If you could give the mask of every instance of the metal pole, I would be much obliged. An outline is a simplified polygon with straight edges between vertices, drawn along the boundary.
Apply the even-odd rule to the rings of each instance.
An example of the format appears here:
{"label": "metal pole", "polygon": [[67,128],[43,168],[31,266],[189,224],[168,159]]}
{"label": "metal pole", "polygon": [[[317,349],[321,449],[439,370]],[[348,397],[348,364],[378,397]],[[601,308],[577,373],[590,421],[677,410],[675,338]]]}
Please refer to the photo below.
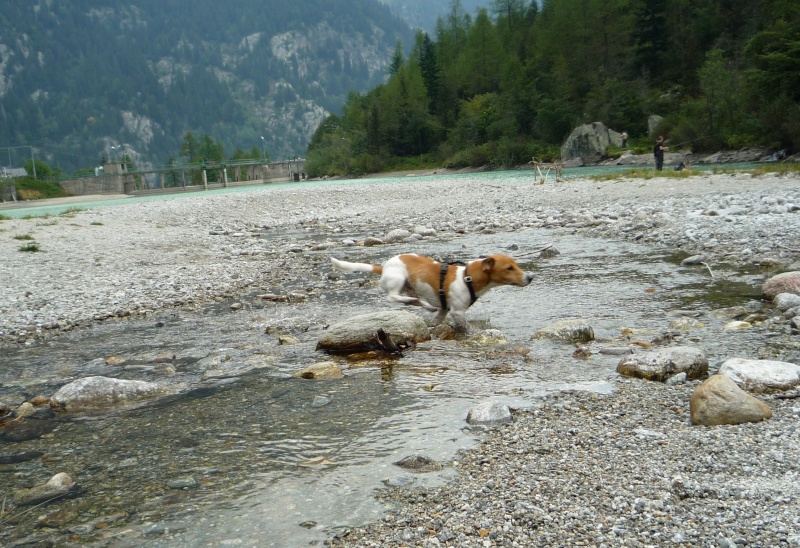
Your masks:
{"label": "metal pole", "polygon": [[31,152],[32,166],[34,179],[37,180],[37,177],[35,164],[34,151],[33,147],[31,145]]}

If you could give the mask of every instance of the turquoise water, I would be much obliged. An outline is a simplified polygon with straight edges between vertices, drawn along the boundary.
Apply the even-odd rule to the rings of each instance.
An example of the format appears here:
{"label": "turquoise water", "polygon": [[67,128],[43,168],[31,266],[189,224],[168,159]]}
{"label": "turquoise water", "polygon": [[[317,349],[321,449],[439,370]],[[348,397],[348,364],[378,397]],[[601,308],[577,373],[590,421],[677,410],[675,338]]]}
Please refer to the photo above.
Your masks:
{"label": "turquoise water", "polygon": [[[469,173],[391,177],[377,177],[352,179],[318,180],[290,183],[279,183],[239,186],[202,191],[198,190],[152,194],[146,196],[110,197],[106,199],[96,199],[81,201],[77,198],[69,203],[38,205],[36,201],[31,201],[29,205],[17,204],[0,204],[0,211],[3,216],[11,218],[43,217],[62,214],[68,211],[78,209],[91,209],[101,207],[112,207],[131,203],[180,199],[198,194],[207,195],[227,194],[243,192],[268,192],[280,189],[307,187],[320,187],[333,185],[352,184],[409,182],[414,180],[427,181],[431,178],[450,179],[456,178],[489,179],[500,182],[533,179],[539,176],[532,170],[509,170]],[[647,166],[586,166],[588,167],[568,168],[563,169],[563,179],[574,179],[625,172],[634,169],[640,169]],[[748,169],[753,167],[756,163],[741,163],[737,164],[713,164],[692,166],[695,171],[711,171],[715,169]],[[554,174],[550,172],[549,180],[554,179]]]}

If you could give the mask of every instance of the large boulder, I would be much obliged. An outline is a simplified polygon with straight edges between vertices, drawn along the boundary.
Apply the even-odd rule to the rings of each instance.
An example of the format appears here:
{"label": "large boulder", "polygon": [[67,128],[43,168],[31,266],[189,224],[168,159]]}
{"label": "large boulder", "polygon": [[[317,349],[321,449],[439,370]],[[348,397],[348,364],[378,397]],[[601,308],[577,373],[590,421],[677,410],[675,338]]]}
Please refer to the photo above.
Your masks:
{"label": "large boulder", "polygon": [[409,343],[416,343],[429,340],[431,336],[427,325],[421,317],[411,312],[400,310],[387,310],[355,316],[345,321],[330,326],[319,340],[316,348],[329,353],[340,354],[348,354],[379,349],[382,347],[377,343],[376,334],[379,329],[383,330],[395,345],[403,346]]}
{"label": "large boulder", "polygon": [[725,375],[715,374],[695,389],[690,400],[690,415],[692,424],[710,426],[728,424],[737,424],[760,421],[771,418],[772,412],[767,404],[745,392],[732,380]]}
{"label": "large boulder", "polygon": [[724,374],[746,391],[759,393],[789,390],[800,386],[800,366],[792,363],[779,361],[736,358],[732,358],[725,361],[719,369],[719,374]]}
{"label": "large boulder", "polygon": [[601,121],[576,127],[561,147],[562,160],[568,161],[580,158],[583,163],[596,163],[606,156],[606,151],[609,146],[622,147],[622,134],[609,129]]}
{"label": "large boulder", "polygon": [[788,293],[800,295],[800,271],[792,271],[776,275],[768,279],[762,286],[762,293],[765,298],[771,300],[781,293]]}
{"label": "large boulder", "polygon": [[92,376],[83,378],[69,383],[58,390],[51,399],[51,406],[55,409],[70,411],[86,409],[110,407],[142,398],[153,397],[165,393],[164,388],[159,384],[143,381],[118,379],[100,376]]}
{"label": "large boulder", "polygon": [[708,373],[708,361],[704,351],[698,348],[685,346],[677,346],[669,348],[658,349],[625,357],[618,363],[617,372],[621,375],[649,380],[664,382],[675,375],[686,372],[687,377],[691,379],[704,378]]}

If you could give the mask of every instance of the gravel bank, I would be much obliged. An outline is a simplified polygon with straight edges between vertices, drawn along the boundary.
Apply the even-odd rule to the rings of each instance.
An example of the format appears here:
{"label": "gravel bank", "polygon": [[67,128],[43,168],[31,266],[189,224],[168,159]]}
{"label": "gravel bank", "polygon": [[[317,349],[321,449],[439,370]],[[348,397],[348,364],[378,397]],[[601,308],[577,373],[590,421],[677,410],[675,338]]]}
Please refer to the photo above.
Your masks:
{"label": "gravel bank", "polygon": [[487,431],[479,448],[461,453],[452,466],[460,472],[457,479],[443,487],[428,490],[388,488],[378,498],[392,510],[382,522],[341,533],[332,543],[338,546],[716,546],[799,546],[800,538],[800,441],[798,400],[768,400],[775,415],[764,423],[707,428],[689,425],[689,396],[698,383],[672,387],[659,383],[622,379],[614,394],[564,393],[547,398],[539,408],[516,412],[514,423]]}

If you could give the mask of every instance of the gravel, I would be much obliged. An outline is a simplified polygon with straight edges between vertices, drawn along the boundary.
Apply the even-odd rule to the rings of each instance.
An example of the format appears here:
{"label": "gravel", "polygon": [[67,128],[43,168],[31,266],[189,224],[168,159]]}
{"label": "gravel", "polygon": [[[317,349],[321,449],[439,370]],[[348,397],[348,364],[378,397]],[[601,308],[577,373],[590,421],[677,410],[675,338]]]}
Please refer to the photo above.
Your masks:
{"label": "gravel", "polygon": [[538,408],[515,412],[515,422],[487,431],[479,448],[462,452],[451,465],[460,472],[455,480],[442,487],[428,489],[388,488],[377,496],[391,510],[381,522],[340,533],[331,543],[341,546],[800,546],[800,439],[797,400],[769,399],[775,415],[770,421],[732,426],[700,427],[690,425],[688,400],[697,383],[675,386],[623,378],[612,395],[569,391],[548,397]]}
{"label": "gravel", "polygon": [[[496,177],[489,174],[349,182],[240,191],[224,195],[197,194],[173,200],[147,201],[85,210],[50,218],[0,220],[0,279],[0,345],[32,344],[91,322],[147,313],[157,308],[197,305],[292,279],[324,284],[319,255],[304,251],[347,245],[367,237],[382,238],[393,230],[426,231],[434,237],[485,231],[518,231],[529,227],[571,229],[578,233],[638,241],[672,250],[683,257],[696,255],[711,269],[722,263],[780,271],[800,269],[800,175],[706,174],[695,177],[608,181],[574,180],[537,186],[531,177]],[[537,408],[515,411],[512,423],[483,431],[481,446],[459,454],[450,465],[460,473],[444,487],[422,489],[390,487],[377,495],[390,509],[383,521],[338,533],[331,543],[348,546],[800,546],[800,459],[799,408],[796,400],[764,396],[775,416],[763,423],[705,428],[689,425],[688,400],[698,380],[674,386],[621,378],[615,391],[607,395],[579,392],[551,395]],[[311,228],[328,234],[325,242],[299,242],[298,235]],[[40,252],[19,252],[30,240],[39,244]]]}

